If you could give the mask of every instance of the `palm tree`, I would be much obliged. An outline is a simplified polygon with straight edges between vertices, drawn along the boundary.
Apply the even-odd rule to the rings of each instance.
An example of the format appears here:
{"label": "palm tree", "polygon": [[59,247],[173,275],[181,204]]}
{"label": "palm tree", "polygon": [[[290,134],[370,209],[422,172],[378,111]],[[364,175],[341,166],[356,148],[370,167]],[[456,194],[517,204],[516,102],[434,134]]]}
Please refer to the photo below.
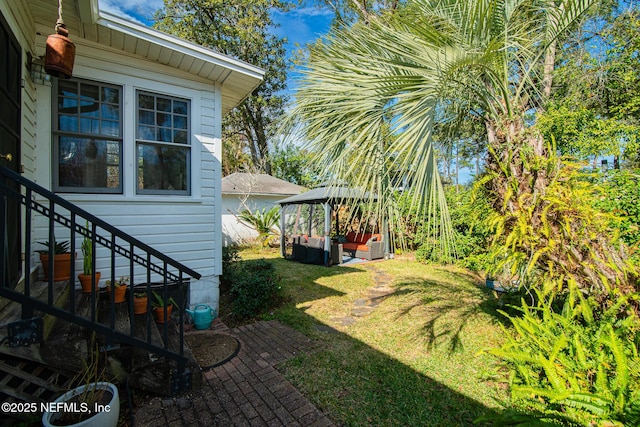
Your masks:
{"label": "palm tree", "polygon": [[[527,147],[537,154],[544,154],[542,138],[525,126],[525,114],[543,106],[550,90],[557,37],[581,16],[595,0],[413,0],[400,8],[347,27],[335,29],[325,38],[312,47],[298,90],[292,116],[303,125],[304,135],[318,154],[316,161],[329,176],[366,189],[382,203],[369,205],[380,214],[390,207],[395,189],[409,183],[415,193],[414,204],[423,208],[434,231],[447,236],[450,230],[445,199],[437,168],[432,139],[435,125],[455,127],[459,122],[473,116],[483,121],[489,146],[497,163],[510,147]],[[538,185],[545,185],[543,176]]]}
{"label": "palm tree", "polygon": [[278,206],[274,206],[268,210],[265,208],[251,212],[248,208],[242,211],[236,216],[240,221],[251,227],[258,232],[258,236],[259,240],[263,246],[266,246],[277,237],[280,233],[279,229],[277,225],[280,218],[280,211]]}

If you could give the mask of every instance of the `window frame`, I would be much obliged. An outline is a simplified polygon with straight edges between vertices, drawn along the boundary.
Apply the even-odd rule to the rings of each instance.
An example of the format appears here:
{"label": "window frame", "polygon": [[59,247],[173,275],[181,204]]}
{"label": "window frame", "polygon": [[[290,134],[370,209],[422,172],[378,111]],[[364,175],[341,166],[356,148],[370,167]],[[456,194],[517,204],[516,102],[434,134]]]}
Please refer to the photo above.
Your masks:
{"label": "window frame", "polygon": [[[134,131],[134,148],[133,146],[135,168],[133,172],[134,178],[135,195],[161,195],[192,196],[193,163],[192,122],[192,99],[181,97],[147,89],[140,88],[136,88],[134,92],[135,106],[135,117],[133,125]],[[180,149],[185,151],[186,171],[186,189],[182,190],[158,189],[145,189],[139,187],[139,149],[141,145],[167,147]],[[155,99],[153,112],[155,117],[159,114],[166,114],[166,112],[157,109],[157,99],[160,98],[175,101],[185,102],[187,107],[186,116],[186,143],[181,143],[144,139],[140,137],[140,95],[150,96]],[[172,119],[172,124],[171,128],[163,127],[171,130],[173,136],[173,131],[184,128],[174,128]],[[157,123],[157,119],[154,119],[154,128],[161,128]],[[172,118],[175,117],[175,112],[171,111]],[[144,111],[151,111],[147,107]]]}
{"label": "window frame", "polygon": [[[79,90],[75,93],[80,97],[82,84],[97,86],[100,91],[105,87],[118,90],[118,136],[60,130],[60,112],[58,107],[59,97],[59,79],[53,79],[52,91],[52,126],[51,130],[52,138],[52,181],[53,191],[57,193],[96,194],[124,194],[124,160],[125,156],[124,131],[124,85],[109,83],[101,81],[75,77],[64,81],[65,83],[74,82]],[[119,144],[118,181],[118,188],[84,186],[80,187],[64,186],[60,185],[60,140],[64,137],[83,139],[93,139],[107,142],[114,141]],[[83,116],[77,113],[78,121]]]}

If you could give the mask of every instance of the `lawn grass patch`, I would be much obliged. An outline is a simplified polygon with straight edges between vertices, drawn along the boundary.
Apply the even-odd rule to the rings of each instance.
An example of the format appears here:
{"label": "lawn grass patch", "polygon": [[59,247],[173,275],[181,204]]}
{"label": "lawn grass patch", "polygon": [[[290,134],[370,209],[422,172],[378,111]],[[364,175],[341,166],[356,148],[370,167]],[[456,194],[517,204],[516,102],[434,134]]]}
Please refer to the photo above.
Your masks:
{"label": "lawn grass patch", "polygon": [[[265,258],[274,264],[281,278],[286,304],[270,312],[267,318],[275,318],[322,342],[320,349],[312,354],[299,356],[280,367],[290,381],[337,423],[347,425],[467,425],[484,413],[494,411],[498,406],[495,400],[507,398],[504,387],[493,380],[497,369],[489,355],[478,355],[480,350],[502,344],[501,321],[497,314],[495,297],[478,283],[478,279],[465,270],[454,267],[427,266],[405,258],[346,267],[323,267],[284,261],[276,251],[242,252],[242,258]],[[353,317],[354,308],[368,298],[382,276],[386,277],[390,294],[379,300],[366,316]]]}

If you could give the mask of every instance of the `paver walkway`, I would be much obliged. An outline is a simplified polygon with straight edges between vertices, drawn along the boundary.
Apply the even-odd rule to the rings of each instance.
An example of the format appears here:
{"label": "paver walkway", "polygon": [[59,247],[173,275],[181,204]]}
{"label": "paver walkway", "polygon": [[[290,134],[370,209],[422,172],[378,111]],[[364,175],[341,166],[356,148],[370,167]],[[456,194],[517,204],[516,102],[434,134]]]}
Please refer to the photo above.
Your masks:
{"label": "paver walkway", "polygon": [[211,328],[213,333],[228,333],[239,339],[241,347],[238,355],[227,363],[205,372],[202,389],[174,398],[153,398],[135,412],[135,426],[302,426],[325,427],[334,425],[331,420],[310,402],[276,369],[276,365],[304,352],[314,351],[316,344],[304,335],[276,321],[265,321],[230,329],[216,318]]}

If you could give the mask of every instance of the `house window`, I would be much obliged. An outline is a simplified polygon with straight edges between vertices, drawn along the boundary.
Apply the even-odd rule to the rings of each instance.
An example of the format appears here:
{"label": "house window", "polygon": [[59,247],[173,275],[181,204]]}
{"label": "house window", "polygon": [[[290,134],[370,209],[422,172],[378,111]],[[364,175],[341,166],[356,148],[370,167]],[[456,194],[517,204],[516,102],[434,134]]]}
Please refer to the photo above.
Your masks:
{"label": "house window", "polygon": [[190,185],[190,160],[191,156],[190,137],[190,100],[139,91],[137,97],[136,152],[138,169],[137,174],[137,194],[174,194],[189,195],[191,190]]}
{"label": "house window", "polygon": [[64,80],[54,79],[53,138],[54,142],[54,190],[62,192],[95,193],[122,193],[122,87],[76,79]]}

